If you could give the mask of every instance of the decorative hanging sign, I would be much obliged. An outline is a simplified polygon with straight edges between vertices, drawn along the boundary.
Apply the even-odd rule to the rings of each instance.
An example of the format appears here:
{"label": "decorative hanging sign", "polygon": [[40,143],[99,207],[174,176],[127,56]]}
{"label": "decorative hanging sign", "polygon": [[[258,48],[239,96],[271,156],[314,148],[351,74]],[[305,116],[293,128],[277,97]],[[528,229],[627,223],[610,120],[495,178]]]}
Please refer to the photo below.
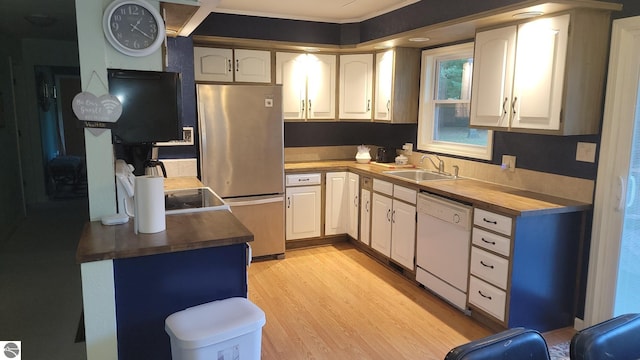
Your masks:
{"label": "decorative hanging sign", "polygon": [[117,97],[109,94],[105,94],[99,97],[88,91],[84,91],[75,96],[72,103],[72,108],[77,118],[83,122],[83,127],[96,128],[115,128],[118,120],[122,113],[122,105]]}

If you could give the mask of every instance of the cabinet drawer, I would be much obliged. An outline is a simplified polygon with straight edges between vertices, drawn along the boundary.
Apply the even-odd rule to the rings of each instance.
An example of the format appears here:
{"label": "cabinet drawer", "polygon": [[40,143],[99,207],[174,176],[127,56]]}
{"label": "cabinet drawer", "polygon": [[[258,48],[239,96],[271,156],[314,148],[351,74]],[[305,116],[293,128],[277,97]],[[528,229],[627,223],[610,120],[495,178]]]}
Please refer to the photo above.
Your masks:
{"label": "cabinet drawer", "polygon": [[509,262],[505,259],[482,250],[476,247],[472,247],[471,254],[471,262],[470,267],[471,273],[503,289],[506,289]]}
{"label": "cabinet drawer", "polygon": [[497,235],[481,229],[473,227],[472,244],[490,250],[508,257],[510,256],[510,251],[511,239]]}
{"label": "cabinet drawer", "polygon": [[394,198],[402,200],[412,204],[416,204],[417,192],[417,190],[411,189],[396,185],[394,185],[393,188],[393,196]]}
{"label": "cabinet drawer", "polygon": [[377,179],[373,178],[373,190],[377,192],[378,192],[391,196],[393,195],[393,185],[392,183]]}
{"label": "cabinet drawer", "polygon": [[320,173],[312,173],[310,174],[294,174],[286,175],[286,186],[294,186],[315,185],[321,185],[321,177]]}
{"label": "cabinet drawer", "polygon": [[505,320],[506,293],[503,291],[471,275],[469,286],[469,303],[478,307],[501,321]]}
{"label": "cabinet drawer", "polygon": [[474,211],[474,225],[480,226],[503,234],[509,236],[511,235],[512,225],[512,218],[502,215],[501,215],[481,209],[476,208]]}

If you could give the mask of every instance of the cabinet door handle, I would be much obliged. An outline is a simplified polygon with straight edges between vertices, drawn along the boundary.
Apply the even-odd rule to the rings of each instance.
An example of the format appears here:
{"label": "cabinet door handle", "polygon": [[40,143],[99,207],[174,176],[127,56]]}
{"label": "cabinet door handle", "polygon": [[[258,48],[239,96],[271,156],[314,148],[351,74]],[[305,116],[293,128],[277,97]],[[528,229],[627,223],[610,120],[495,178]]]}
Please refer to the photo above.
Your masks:
{"label": "cabinet door handle", "polygon": [[291,197],[287,197],[287,208],[290,208],[291,206]]}
{"label": "cabinet door handle", "polygon": [[494,241],[490,241],[486,240],[483,236],[481,239],[481,240],[486,243],[492,245],[496,245],[496,242]]}
{"label": "cabinet door handle", "polygon": [[369,201],[367,201],[365,205],[366,212],[369,213]]}
{"label": "cabinet door handle", "polygon": [[490,296],[485,295],[479,290],[478,292],[481,296],[490,300],[492,300],[492,297]]}
{"label": "cabinet door handle", "polygon": [[308,110],[310,114],[312,110],[312,105],[311,100],[308,100]]}
{"label": "cabinet door handle", "polygon": [[390,223],[391,221],[391,209],[388,209],[387,215],[387,219]]}
{"label": "cabinet door handle", "polygon": [[228,72],[232,72],[232,61],[230,58],[228,61]]}
{"label": "cabinet door handle", "polygon": [[358,205],[358,198],[357,194],[354,198],[354,205],[357,209]]}
{"label": "cabinet door handle", "polygon": [[503,110],[503,114],[501,118],[503,118],[507,115],[508,111],[507,112],[506,106],[508,101],[508,97],[505,97],[503,102],[502,109]]}
{"label": "cabinet door handle", "polygon": [[483,221],[491,224],[497,225],[497,221],[486,219],[488,218],[483,218]]}
{"label": "cabinet door handle", "polygon": [[394,210],[393,209],[392,216],[392,223],[395,223],[395,215],[396,211]]}
{"label": "cabinet door handle", "polygon": [[305,110],[305,101],[303,100],[301,100],[301,111],[304,112]]}
{"label": "cabinet door handle", "polygon": [[236,72],[239,72],[239,61],[240,60],[236,59]]}
{"label": "cabinet door handle", "polygon": [[367,100],[367,105],[366,110],[367,112],[370,111],[370,106],[371,100]]}
{"label": "cabinet door handle", "polygon": [[516,112],[516,104],[518,99],[519,98],[515,97],[512,103],[512,112],[515,118]]}
{"label": "cabinet door handle", "polygon": [[494,266],[493,265],[489,265],[483,262],[485,261],[481,260],[480,262],[482,266],[483,265],[485,267],[492,269],[494,269]]}
{"label": "cabinet door handle", "polygon": [[390,100],[388,100],[387,103],[387,111],[390,112]]}

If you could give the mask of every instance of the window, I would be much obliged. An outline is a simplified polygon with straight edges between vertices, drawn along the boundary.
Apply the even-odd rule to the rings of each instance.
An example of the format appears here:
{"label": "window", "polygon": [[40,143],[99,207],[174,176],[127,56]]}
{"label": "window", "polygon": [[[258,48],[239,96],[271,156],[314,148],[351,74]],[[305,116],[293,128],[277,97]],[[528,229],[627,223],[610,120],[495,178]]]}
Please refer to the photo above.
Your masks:
{"label": "window", "polygon": [[492,132],[488,130],[475,129],[469,128],[469,119],[473,62],[473,43],[469,43],[422,51],[422,71],[420,101],[420,112],[418,124],[418,149],[435,152],[481,159],[491,159],[492,151]]}

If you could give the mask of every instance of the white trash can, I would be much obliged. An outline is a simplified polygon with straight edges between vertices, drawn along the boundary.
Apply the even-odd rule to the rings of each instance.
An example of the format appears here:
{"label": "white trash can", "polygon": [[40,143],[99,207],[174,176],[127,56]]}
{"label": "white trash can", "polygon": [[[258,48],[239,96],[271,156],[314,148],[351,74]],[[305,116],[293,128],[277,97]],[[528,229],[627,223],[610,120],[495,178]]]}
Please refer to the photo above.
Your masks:
{"label": "white trash can", "polygon": [[165,330],[170,335],[172,360],[258,360],[261,356],[261,348],[262,328],[266,321],[265,314],[261,309],[246,298],[236,297],[223,300],[215,301],[185,309],[168,316],[165,322]]}

